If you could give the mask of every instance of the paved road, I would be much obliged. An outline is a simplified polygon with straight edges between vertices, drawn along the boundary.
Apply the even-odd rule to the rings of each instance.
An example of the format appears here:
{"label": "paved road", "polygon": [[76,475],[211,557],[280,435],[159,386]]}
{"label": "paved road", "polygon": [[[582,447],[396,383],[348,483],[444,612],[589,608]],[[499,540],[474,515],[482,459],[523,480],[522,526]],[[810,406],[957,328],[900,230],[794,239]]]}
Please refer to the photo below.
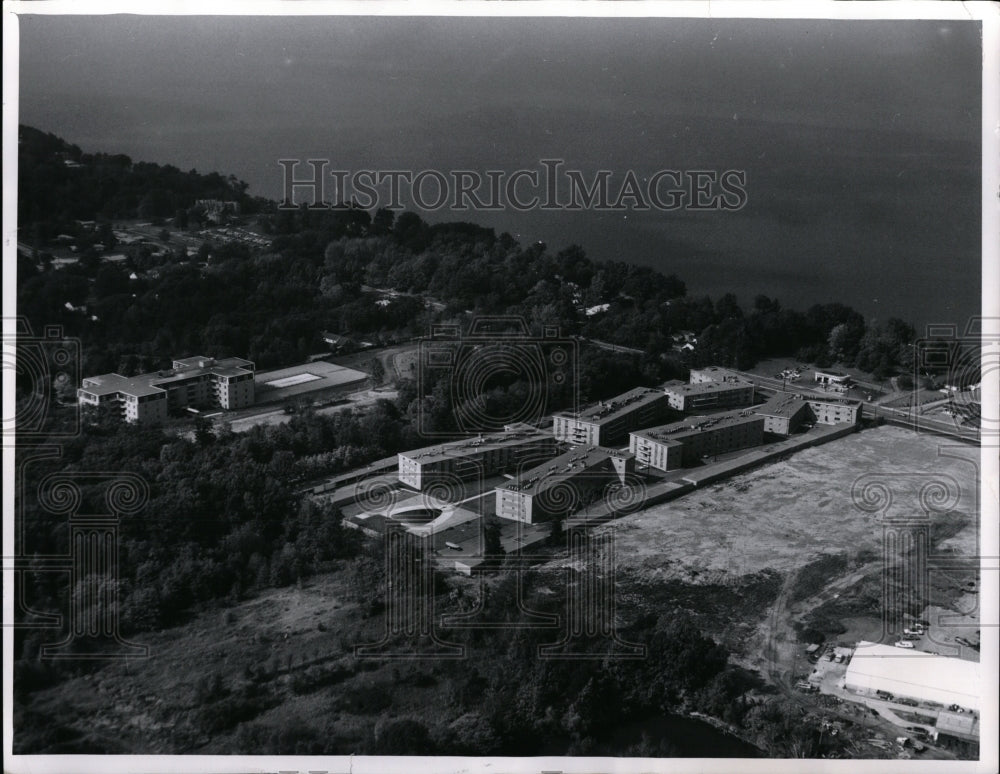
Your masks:
{"label": "paved road", "polygon": [[[923,416],[908,409],[892,408],[874,403],[862,403],[862,414],[865,419],[881,418],[916,430],[951,436],[967,441],[979,442],[979,429],[960,426],[954,422]],[[742,376],[753,383],[763,391],[774,393],[783,391],[814,395],[823,394],[811,384],[804,385],[749,373],[736,371]]]}
{"label": "paved road", "polygon": [[578,341],[591,344],[601,349],[617,353],[639,355],[644,355],[645,351],[641,349],[632,348],[614,344],[609,342],[581,337],[577,337]]}

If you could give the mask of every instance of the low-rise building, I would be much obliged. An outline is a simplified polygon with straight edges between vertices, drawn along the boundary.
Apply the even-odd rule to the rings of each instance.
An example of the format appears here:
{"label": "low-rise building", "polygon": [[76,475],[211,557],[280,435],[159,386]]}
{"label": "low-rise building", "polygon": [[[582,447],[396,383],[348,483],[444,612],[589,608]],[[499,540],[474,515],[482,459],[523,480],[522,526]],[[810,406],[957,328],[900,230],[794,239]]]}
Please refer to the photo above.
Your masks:
{"label": "low-rise building", "polygon": [[196,201],[195,206],[203,209],[208,219],[214,222],[218,222],[224,214],[228,213],[235,215],[239,214],[240,209],[238,201],[226,201],[214,199],[200,199]]}
{"label": "low-rise building", "polygon": [[938,715],[933,732],[933,737],[937,745],[975,755],[980,741],[980,716],[967,712],[940,711]]}
{"label": "low-rise building", "polygon": [[830,386],[849,387],[853,382],[852,377],[844,372],[834,371],[824,371],[816,370],[814,377],[815,381],[823,385]]}
{"label": "low-rise building", "polygon": [[630,450],[635,456],[637,464],[666,471],[696,464],[700,459],[763,444],[765,418],[748,409],[710,416],[694,417],[677,422],[630,433]]}
{"label": "low-rise building", "polygon": [[216,407],[228,410],[252,405],[254,401],[254,365],[251,361],[234,357],[218,359],[198,356],[173,361],[171,369],[128,377],[113,373],[84,378],[77,394],[81,406],[112,406],[125,422],[163,421],[171,409]]}
{"label": "low-rise building", "polygon": [[527,424],[520,423],[506,427],[503,431],[398,453],[398,478],[401,483],[420,491],[435,481],[444,481],[452,478],[463,481],[479,477],[483,478],[505,472],[525,463],[545,459],[555,454],[556,442],[554,437]]}
{"label": "low-rise building", "polygon": [[661,421],[668,415],[669,399],[662,389],[636,388],[607,401],[603,401],[576,412],[561,412],[553,415],[553,435],[558,440],[582,446],[606,446],[626,442],[629,431]]}
{"label": "low-rise building", "polygon": [[935,703],[945,706],[957,705],[965,710],[979,711],[982,696],[981,668],[978,662],[934,654],[914,649],[905,649],[861,640],[856,648],[844,678],[844,688],[863,695],[876,696],[879,692],[891,694],[895,697]]}
{"label": "low-rise building", "polygon": [[520,472],[509,482],[496,488],[496,513],[501,518],[531,523],[570,516],[591,502],[611,485],[625,483],[627,478],[635,469],[635,455],[608,448],[595,446],[584,449],[574,449],[532,468]]}

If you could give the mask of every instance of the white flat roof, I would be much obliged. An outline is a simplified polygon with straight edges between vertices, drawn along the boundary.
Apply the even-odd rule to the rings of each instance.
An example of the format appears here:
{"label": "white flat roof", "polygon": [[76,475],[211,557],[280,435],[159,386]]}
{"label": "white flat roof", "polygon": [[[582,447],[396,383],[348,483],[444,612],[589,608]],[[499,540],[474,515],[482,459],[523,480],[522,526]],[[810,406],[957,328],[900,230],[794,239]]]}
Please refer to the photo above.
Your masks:
{"label": "white flat roof", "polygon": [[937,702],[946,706],[957,704],[966,709],[980,710],[981,697],[980,664],[976,662],[914,650],[863,641],[858,644],[846,673],[845,683],[849,688],[886,691],[895,695]]}
{"label": "white flat roof", "polygon": [[323,377],[310,373],[298,373],[292,375],[265,382],[263,383],[269,386],[279,388],[291,386],[321,379]]}

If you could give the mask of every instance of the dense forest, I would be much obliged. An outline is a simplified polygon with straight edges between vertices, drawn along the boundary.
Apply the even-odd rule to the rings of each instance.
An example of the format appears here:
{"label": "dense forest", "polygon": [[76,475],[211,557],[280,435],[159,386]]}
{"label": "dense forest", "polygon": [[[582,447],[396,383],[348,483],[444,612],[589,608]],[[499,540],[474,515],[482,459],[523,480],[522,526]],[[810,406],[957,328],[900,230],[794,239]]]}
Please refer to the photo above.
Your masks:
{"label": "dense forest", "polygon": [[160,219],[173,217],[192,208],[199,199],[235,200],[243,212],[251,213],[272,205],[263,200],[247,195],[247,184],[231,176],[225,177],[217,172],[201,174],[194,170],[183,172],[174,166],[135,161],[123,154],[88,153],[56,136],[21,124],[18,139],[18,221],[23,240],[46,242],[61,233],[72,233],[77,230],[76,220],[96,220],[106,222],[113,219],[136,218]]}

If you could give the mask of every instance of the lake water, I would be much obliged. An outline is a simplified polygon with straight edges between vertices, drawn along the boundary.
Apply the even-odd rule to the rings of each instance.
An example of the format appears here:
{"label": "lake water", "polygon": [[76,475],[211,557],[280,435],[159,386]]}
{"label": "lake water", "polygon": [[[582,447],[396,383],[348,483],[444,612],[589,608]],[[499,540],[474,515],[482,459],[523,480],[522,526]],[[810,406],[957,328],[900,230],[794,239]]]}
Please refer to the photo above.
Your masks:
{"label": "lake water", "polygon": [[576,242],[593,258],[645,263],[682,277],[692,295],[736,293],[745,307],[761,292],[795,308],[839,300],[880,321],[896,315],[915,323],[964,323],[980,306],[981,35],[977,23],[922,21],[853,22],[692,19],[460,19],[53,17],[21,16],[20,120],[93,151],[129,154],[134,159],[237,175],[256,194],[280,199],[284,185],[278,159],[326,158],[339,170],[539,170],[543,159],[561,159],[588,179],[597,168],[610,171],[618,187],[629,170],[642,182],[663,170],[745,171],[747,203],[739,212],[562,210],[421,212],[429,220],[469,220],[557,249]]}

